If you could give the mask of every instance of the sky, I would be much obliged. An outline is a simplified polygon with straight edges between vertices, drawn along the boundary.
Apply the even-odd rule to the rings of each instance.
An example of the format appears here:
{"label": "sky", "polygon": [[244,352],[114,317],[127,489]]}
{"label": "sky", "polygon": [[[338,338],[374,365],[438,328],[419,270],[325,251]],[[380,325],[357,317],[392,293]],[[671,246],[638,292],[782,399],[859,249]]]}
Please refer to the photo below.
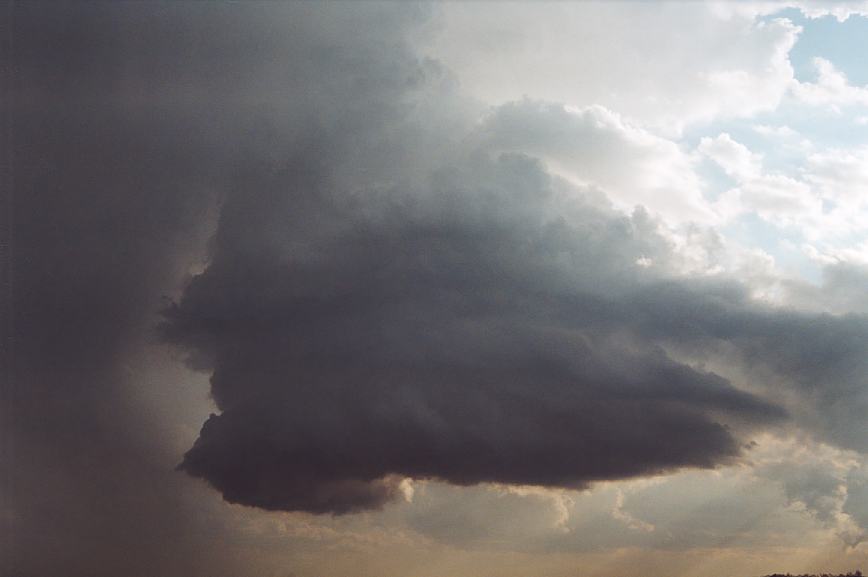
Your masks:
{"label": "sky", "polygon": [[442,3],[345,2],[6,3],[0,16],[3,128],[0,209],[4,378],[0,399],[0,577],[687,577],[868,570],[868,86],[868,4],[856,2],[527,2]]}

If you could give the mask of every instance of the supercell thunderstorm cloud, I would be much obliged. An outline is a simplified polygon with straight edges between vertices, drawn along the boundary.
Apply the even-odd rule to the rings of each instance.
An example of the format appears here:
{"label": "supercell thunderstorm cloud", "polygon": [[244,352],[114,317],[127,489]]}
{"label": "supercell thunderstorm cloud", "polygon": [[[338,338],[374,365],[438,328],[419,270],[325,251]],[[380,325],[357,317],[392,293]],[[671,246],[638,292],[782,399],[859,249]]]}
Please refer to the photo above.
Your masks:
{"label": "supercell thunderstorm cloud", "polygon": [[[703,556],[712,575],[812,570],[845,547],[842,570],[864,559],[868,519],[868,256],[865,148],[854,134],[864,131],[868,92],[821,55],[800,56],[801,37],[824,47],[821,26],[868,26],[858,5],[648,4],[381,4],[361,3],[10,4],[5,13],[6,133],[5,322],[3,448],[3,576],[127,576],[444,575],[570,574],[577,566],[602,577],[643,572],[623,559],[626,550],[658,574],[691,575],[693,554]],[[488,557],[493,551],[525,556],[512,567]],[[444,565],[412,566],[412,557],[443,560]]]}

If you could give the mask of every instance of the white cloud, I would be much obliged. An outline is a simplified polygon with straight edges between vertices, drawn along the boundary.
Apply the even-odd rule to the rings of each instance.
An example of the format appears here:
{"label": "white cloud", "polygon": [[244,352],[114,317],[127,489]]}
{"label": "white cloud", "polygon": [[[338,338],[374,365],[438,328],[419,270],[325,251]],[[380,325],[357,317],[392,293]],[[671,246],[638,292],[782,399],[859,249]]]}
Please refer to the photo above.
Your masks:
{"label": "white cloud", "polygon": [[554,172],[572,181],[601,188],[618,207],[627,212],[640,205],[674,223],[689,221],[711,221],[715,217],[702,195],[702,184],[695,170],[695,160],[675,143],[631,124],[617,114],[601,106],[576,108],[555,104],[524,100],[497,107],[480,128],[481,136],[493,150],[527,153],[542,158]]}
{"label": "white cloud", "polygon": [[491,103],[502,103],[527,96],[583,107],[596,103],[621,113],[642,126],[675,135],[685,126],[722,117],[743,117],[775,108],[791,83],[794,73],[787,56],[801,29],[786,19],[758,21],[753,13],[727,13],[702,3],[520,3],[499,5],[495,12],[485,3],[451,3],[441,7],[440,27],[430,47],[432,55],[454,70],[463,87],[478,98]]}
{"label": "white cloud", "polygon": [[[701,139],[697,151],[717,164],[725,173],[736,181],[737,186],[723,193],[713,205],[722,220],[727,221],[747,213],[755,214],[768,221],[781,225],[788,225],[808,219],[816,219],[823,209],[822,200],[807,183],[782,174],[763,173],[763,156],[750,150],[743,144],[734,140],[728,133],[722,133],[715,138],[707,137]],[[765,129],[765,133],[792,137],[785,129]]]}
{"label": "white cloud", "polygon": [[786,125],[777,125],[759,124],[752,127],[754,131],[772,142],[777,146],[798,151],[806,151],[811,149],[814,145],[809,139],[804,137],[801,133]]}
{"label": "white cloud", "polygon": [[817,187],[823,197],[836,204],[851,207],[868,202],[868,147],[860,147],[852,150],[840,149],[832,149],[810,155],[807,161],[805,178]]}
{"label": "white cloud", "polygon": [[832,16],[840,22],[843,22],[852,16],[859,15],[863,16],[868,15],[868,2],[862,1],[844,1],[830,2],[826,0],[806,0],[793,4],[797,7],[809,18],[818,18],[828,16]]}
{"label": "white cloud", "polygon": [[813,19],[831,16],[842,22],[855,15],[868,15],[868,3],[863,0],[837,0],[833,2],[826,0],[781,1],[776,0],[735,2],[724,0],[718,0],[710,4],[712,10],[722,18],[766,16],[780,12],[785,9],[790,8],[798,9],[806,18]]}
{"label": "white cloud", "polygon": [[819,77],[815,83],[805,83],[794,81],[792,90],[794,95],[799,101],[812,106],[826,107],[839,114],[842,108],[868,105],[868,88],[852,86],[846,76],[829,61],[818,56],[812,61]]}
{"label": "white cloud", "polygon": [[820,249],[810,243],[805,243],[803,249],[807,256],[816,262],[825,265],[831,265],[844,264],[860,266],[868,265],[868,240],[864,240],[860,242],[845,246],[827,245]]}
{"label": "white cloud", "polygon": [[756,177],[724,193],[715,205],[721,214],[729,218],[745,213],[754,213],[771,222],[785,225],[814,216],[822,211],[822,200],[816,196],[807,184],[784,175],[773,174]]}
{"label": "white cloud", "polygon": [[740,181],[748,180],[759,176],[762,170],[762,155],[751,152],[746,146],[732,139],[728,133],[723,133],[714,138],[703,137],[698,148],[699,152],[718,164],[728,175]]}
{"label": "white cloud", "polygon": [[[734,187],[722,193],[712,205],[721,222],[728,222],[745,215],[755,215],[775,226],[787,229],[788,233],[798,235],[811,250],[802,253],[807,260],[822,264],[843,262],[868,263],[868,237],[864,224],[868,218],[868,146],[849,149],[834,148],[811,152],[817,148],[790,127],[759,125],[753,131],[783,143],[789,143],[799,150],[800,165],[785,172],[764,172],[762,155],[752,151],[726,133],[701,139],[697,153],[713,161],[737,183]],[[797,255],[799,250],[794,244],[792,254]]]}

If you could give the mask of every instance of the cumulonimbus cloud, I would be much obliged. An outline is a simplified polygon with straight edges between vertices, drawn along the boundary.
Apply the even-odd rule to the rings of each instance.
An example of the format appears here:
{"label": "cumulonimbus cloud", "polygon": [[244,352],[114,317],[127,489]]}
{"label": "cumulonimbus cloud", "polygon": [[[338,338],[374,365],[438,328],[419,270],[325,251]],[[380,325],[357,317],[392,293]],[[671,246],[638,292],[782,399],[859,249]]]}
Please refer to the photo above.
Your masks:
{"label": "cumulonimbus cloud", "polygon": [[292,168],[267,176],[224,205],[213,261],[188,287],[182,300],[167,311],[166,335],[186,347],[212,371],[213,395],[222,414],[211,416],[180,468],[211,482],[231,501],[267,508],[341,513],[380,505],[398,494],[401,477],[436,478],[463,485],[484,482],[580,487],[589,481],[652,474],[687,466],[712,467],[738,456],[740,444],[727,422],[756,424],[780,419],[783,411],[716,376],[676,363],[632,326],[634,292],[621,287],[655,283],[655,275],[635,262],[644,254],[665,259],[665,243],[644,211],[628,217],[614,211],[592,191],[579,189],[548,175],[536,160],[509,154],[455,166],[433,175],[422,189],[409,193],[400,188],[353,197],[327,192],[317,177]]}
{"label": "cumulonimbus cloud", "polygon": [[[269,509],[340,513],[376,508],[400,495],[402,478],[432,478],[463,485],[484,482],[576,488],[598,480],[650,475],[685,467],[712,467],[736,459],[751,429],[778,423],[793,409],[822,434],[843,443],[856,442],[839,428],[825,426],[810,403],[768,401],[784,388],[800,399],[815,383],[831,397],[853,382],[834,378],[840,360],[822,344],[850,333],[867,334],[864,321],[789,313],[752,302],[748,287],[727,278],[687,279],[674,273],[673,250],[654,218],[641,208],[629,216],[613,209],[597,188],[566,183],[522,151],[520,126],[510,132],[509,153],[477,133],[479,115],[437,63],[384,49],[381,41],[348,37],[330,47],[309,80],[322,96],[292,117],[307,119],[274,140],[279,162],[253,164],[240,173],[222,208],[210,263],[165,313],[164,336],[189,352],[191,363],[212,373],[212,392],[219,411],[208,420],[179,468],[208,481],[230,501]],[[553,126],[549,107],[523,106],[522,127],[533,127],[534,145],[545,130],[570,130],[570,124]],[[725,353],[742,369],[740,386],[698,366]],[[793,372],[811,358],[811,371]],[[852,348],[840,354],[853,360]]]}

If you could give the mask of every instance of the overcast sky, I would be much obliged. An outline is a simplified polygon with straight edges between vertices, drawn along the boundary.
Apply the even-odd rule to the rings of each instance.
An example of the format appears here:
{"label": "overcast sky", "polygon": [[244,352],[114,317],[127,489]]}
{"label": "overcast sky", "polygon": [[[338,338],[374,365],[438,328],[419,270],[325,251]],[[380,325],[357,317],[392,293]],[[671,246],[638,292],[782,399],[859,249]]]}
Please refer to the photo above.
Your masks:
{"label": "overcast sky", "polygon": [[868,3],[801,2],[306,3],[7,3],[0,18],[3,83],[2,202],[3,346],[0,577],[687,577],[868,570],[868,68]]}

